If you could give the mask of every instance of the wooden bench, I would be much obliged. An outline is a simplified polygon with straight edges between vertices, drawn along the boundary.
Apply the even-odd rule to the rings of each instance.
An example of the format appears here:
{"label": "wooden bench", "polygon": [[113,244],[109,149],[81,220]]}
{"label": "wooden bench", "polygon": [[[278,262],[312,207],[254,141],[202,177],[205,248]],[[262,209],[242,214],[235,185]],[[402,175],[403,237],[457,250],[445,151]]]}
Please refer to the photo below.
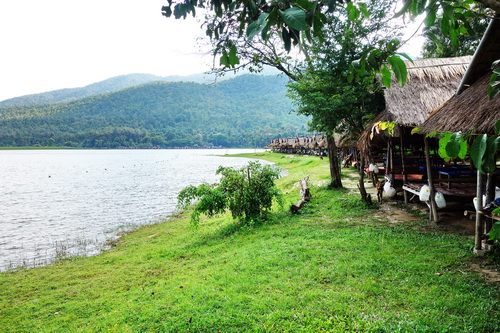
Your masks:
{"label": "wooden bench", "polygon": [[[404,184],[403,184],[402,188],[404,192],[405,204],[412,200],[415,196],[419,196],[421,187],[425,184],[414,184],[406,183]],[[429,208],[430,207],[430,203],[426,200],[425,202]],[[411,198],[408,199],[408,193],[412,194]]]}

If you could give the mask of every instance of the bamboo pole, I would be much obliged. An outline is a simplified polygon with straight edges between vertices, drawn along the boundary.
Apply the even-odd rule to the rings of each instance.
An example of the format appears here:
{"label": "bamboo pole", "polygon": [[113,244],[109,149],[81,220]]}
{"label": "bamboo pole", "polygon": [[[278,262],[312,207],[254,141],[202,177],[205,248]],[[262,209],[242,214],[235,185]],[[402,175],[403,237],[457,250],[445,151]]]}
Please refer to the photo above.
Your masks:
{"label": "bamboo pole", "polygon": [[479,255],[483,254],[482,244],[483,224],[482,214],[479,213],[483,206],[483,202],[482,197],[483,193],[482,188],[482,174],[478,169],[477,174],[477,184],[476,188],[477,206],[476,212],[475,229],[475,242],[474,253]]}
{"label": "bamboo pole", "polygon": [[[401,128],[400,126],[400,132],[399,130],[400,136],[400,145],[401,161],[403,180],[403,185],[406,184],[407,180],[407,178],[405,168],[405,163],[404,150],[403,143],[404,145],[403,138],[403,132]],[[403,190],[404,200],[405,204],[408,204],[408,196],[407,192]]]}

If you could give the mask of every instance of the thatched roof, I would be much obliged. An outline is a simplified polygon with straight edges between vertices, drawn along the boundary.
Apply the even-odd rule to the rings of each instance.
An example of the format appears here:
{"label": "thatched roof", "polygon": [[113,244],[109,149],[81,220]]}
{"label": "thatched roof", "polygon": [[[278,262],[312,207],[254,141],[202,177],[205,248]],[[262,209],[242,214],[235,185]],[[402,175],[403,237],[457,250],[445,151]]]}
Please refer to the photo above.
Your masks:
{"label": "thatched roof", "polygon": [[455,91],[471,60],[470,56],[465,57],[430,59],[421,59],[406,63],[408,71],[408,79],[405,87],[400,87],[396,82],[392,82],[391,88],[385,90],[384,93],[386,104],[386,109],[379,118],[379,121],[387,121],[396,122],[401,125],[410,126],[417,126],[423,123],[427,118],[431,111],[435,109],[447,100],[454,95]]}
{"label": "thatched roof", "polygon": [[434,130],[445,131],[460,131],[468,133],[494,134],[494,125],[496,121],[500,119],[500,96],[496,96],[493,100],[489,100],[487,92],[490,74],[488,73],[461,94],[452,98],[448,101],[440,108],[431,114],[422,126],[424,127],[423,133],[428,133]]}
{"label": "thatched roof", "polygon": [[367,157],[373,145],[384,145],[387,138],[384,133],[371,137],[373,125],[378,122],[396,122],[400,125],[410,127],[421,126],[431,112],[453,96],[460,81],[465,72],[472,57],[467,56],[465,57],[430,59],[419,59],[412,62],[406,62],[408,73],[407,83],[404,87],[400,87],[397,82],[393,81],[390,88],[384,91],[386,105],[386,109],[377,115],[373,121],[365,130],[359,139],[358,144],[358,149]]}
{"label": "thatched roof", "polygon": [[488,99],[487,92],[491,70],[490,68],[493,61],[500,59],[500,19],[493,19],[484,35],[458,90],[459,95],[455,95],[443,105],[435,110],[424,123],[422,133],[428,133],[435,130],[444,131],[461,131],[466,133],[487,134],[494,134],[493,127],[496,121],[500,119],[500,96],[497,95],[492,101]]}

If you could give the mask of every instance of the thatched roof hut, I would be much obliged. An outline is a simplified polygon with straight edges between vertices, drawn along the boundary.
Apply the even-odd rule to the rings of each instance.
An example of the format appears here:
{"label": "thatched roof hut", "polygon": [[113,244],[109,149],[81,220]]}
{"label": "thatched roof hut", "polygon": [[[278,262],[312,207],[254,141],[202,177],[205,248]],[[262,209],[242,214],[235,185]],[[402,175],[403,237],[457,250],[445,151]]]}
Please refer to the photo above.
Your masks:
{"label": "thatched roof hut", "polygon": [[500,119],[500,96],[497,96],[490,101],[487,94],[492,62],[500,58],[500,17],[497,19],[493,19],[484,35],[482,40],[474,55],[470,65],[462,80],[455,96],[434,111],[423,124],[423,133],[428,133],[435,130],[444,131],[460,131],[468,133],[485,134],[494,134],[494,125],[496,121]]}
{"label": "thatched roof hut", "polygon": [[[408,76],[406,86],[400,87],[394,79],[390,88],[384,90],[386,109],[376,116],[373,121],[362,134],[358,143],[358,148],[369,161],[370,150],[375,146],[385,145],[387,138],[383,135],[372,136],[373,125],[379,122],[396,122],[401,127],[409,127],[408,131],[397,127],[394,137],[398,137],[404,133],[409,133],[412,127],[419,126],[428,118],[430,113],[454,95],[456,88],[463,76],[472,57],[466,56],[462,57],[414,60],[413,63],[406,61]],[[415,140],[413,136],[409,136],[408,140]]]}
{"label": "thatched roof hut", "polygon": [[454,95],[455,91],[467,68],[471,60],[470,56],[464,57],[414,60],[413,63],[407,61],[408,78],[405,86],[401,87],[393,80],[390,88],[385,90],[384,94],[386,105],[386,109],[380,117],[382,121],[389,121],[408,126],[416,126],[422,124],[427,118],[430,112]]}

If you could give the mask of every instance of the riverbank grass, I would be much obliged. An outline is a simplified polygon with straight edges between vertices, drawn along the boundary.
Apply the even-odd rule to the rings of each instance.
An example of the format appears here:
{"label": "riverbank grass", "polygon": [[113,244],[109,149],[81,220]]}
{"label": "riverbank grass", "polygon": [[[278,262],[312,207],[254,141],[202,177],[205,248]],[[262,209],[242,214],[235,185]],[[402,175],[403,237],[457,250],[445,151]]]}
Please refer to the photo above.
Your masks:
{"label": "riverbank grass", "polygon": [[419,230],[404,224],[392,224],[374,217],[374,210],[361,204],[357,196],[344,190],[328,190],[328,163],[318,158],[264,153],[253,157],[268,159],[287,169],[288,175],[278,181],[285,194],[285,199],[292,203],[298,199],[298,180],[309,174],[313,199],[298,215],[291,215],[286,207],[276,211],[269,223],[240,227],[228,216],[201,220],[200,228],[194,229],[189,224],[189,210],[161,224],[145,227],[121,238],[114,248],[96,257],[67,259],[46,267],[9,272],[0,274],[0,332],[341,332],[365,331],[386,332],[494,332],[500,328],[498,286],[486,283],[481,276],[470,270],[472,240],[462,236]]}

